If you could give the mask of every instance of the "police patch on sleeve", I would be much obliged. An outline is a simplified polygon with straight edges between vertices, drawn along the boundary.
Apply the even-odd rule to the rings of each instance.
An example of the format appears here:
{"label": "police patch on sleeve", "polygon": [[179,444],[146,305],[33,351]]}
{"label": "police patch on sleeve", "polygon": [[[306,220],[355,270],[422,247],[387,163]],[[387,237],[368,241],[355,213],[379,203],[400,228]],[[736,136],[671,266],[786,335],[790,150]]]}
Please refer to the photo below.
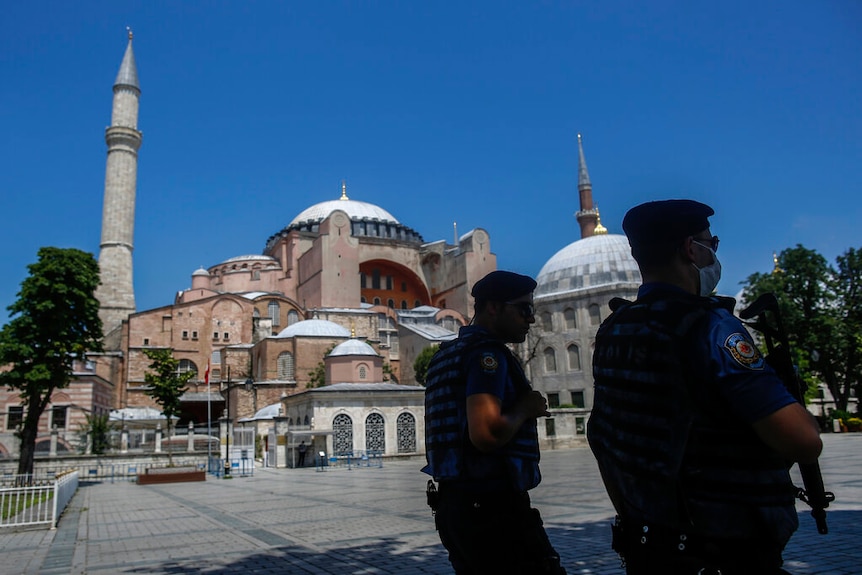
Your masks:
{"label": "police patch on sleeve", "polygon": [[734,360],[743,367],[754,370],[759,370],[763,368],[764,363],[764,359],[759,350],[751,341],[748,337],[741,333],[732,333],[725,341],[724,346]]}
{"label": "police patch on sleeve", "polygon": [[480,360],[481,365],[484,372],[488,373],[492,373],[496,372],[499,364],[497,359],[493,353],[489,352],[486,352],[481,355]]}

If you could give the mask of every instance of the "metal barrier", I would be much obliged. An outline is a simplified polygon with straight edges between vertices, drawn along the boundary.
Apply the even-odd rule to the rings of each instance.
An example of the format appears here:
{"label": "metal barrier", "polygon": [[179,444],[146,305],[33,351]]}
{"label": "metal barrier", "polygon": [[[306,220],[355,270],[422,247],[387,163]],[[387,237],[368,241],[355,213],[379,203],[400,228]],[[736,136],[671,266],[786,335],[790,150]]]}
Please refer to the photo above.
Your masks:
{"label": "metal barrier", "polygon": [[[249,477],[254,475],[254,471],[255,463],[253,459],[246,458],[230,459],[230,475],[238,477]],[[225,459],[212,456],[208,458],[206,469],[208,473],[218,478],[226,477],[226,472]]]}
{"label": "metal barrier", "polygon": [[79,471],[73,470],[65,473],[37,478],[31,475],[21,476],[3,476],[3,487],[0,487],[0,528],[17,528],[35,526],[44,526],[55,529],[60,517],[77,490],[79,483]]}
{"label": "metal barrier", "polygon": [[344,452],[331,456],[327,457],[324,452],[319,452],[315,459],[315,463],[316,471],[323,471],[340,468],[350,470],[355,468],[370,467],[383,468],[383,451],[369,450],[369,451],[349,452]]}

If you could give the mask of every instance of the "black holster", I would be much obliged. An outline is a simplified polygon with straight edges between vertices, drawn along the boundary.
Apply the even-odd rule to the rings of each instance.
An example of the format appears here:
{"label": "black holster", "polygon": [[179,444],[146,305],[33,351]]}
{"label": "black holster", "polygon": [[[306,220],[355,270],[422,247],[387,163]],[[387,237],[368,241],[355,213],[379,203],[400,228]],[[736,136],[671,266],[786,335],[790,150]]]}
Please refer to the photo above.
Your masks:
{"label": "black holster", "polygon": [[439,505],[439,494],[433,480],[429,479],[427,483],[426,492],[426,497],[428,506],[432,509],[432,515],[436,515]]}

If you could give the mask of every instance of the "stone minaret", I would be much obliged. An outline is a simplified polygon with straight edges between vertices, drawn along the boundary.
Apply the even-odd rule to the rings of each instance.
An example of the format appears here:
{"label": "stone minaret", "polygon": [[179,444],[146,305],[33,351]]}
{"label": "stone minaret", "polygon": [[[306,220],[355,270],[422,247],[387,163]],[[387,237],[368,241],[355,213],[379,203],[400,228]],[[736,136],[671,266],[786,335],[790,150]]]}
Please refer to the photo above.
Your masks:
{"label": "stone minaret", "polygon": [[578,134],[579,163],[578,178],[578,188],[579,194],[580,210],[575,214],[581,230],[581,238],[589,237],[593,235],[598,222],[598,213],[593,204],[592,190],[583,150],[581,134]]}
{"label": "stone minaret", "polygon": [[137,126],[140,90],[132,45],[133,32],[129,31],[127,47],[113,88],[112,123],[106,130],[107,157],[99,263],[102,283],[95,294],[100,302],[100,314],[106,339],[105,346],[110,349],[113,342],[119,343],[119,328],[130,313],[135,312],[132,260],[137,168],[137,153],[142,141],[142,135]]}

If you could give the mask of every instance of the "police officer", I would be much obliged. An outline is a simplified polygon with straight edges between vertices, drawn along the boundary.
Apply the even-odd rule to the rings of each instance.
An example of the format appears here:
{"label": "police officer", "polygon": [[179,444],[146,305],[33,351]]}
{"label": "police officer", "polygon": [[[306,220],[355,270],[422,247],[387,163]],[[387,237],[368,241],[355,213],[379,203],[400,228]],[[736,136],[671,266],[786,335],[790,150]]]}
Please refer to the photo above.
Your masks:
{"label": "police officer", "polygon": [[461,328],[458,339],[443,344],[429,364],[426,380],[426,465],[422,470],[439,482],[439,490],[430,497],[437,529],[457,574],[565,574],[558,555],[548,540],[539,512],[531,507],[528,491],[540,483],[537,417],[549,415],[545,398],[531,387],[518,360],[505,344],[523,342],[535,318],[532,293],[537,284],[532,278],[506,271],[493,271],[477,282],[471,292],[475,301],[475,316],[471,325]]}
{"label": "police officer", "polygon": [[816,423],[804,408],[796,402],[758,350],[742,323],[732,313],[733,299],[711,296],[720,278],[717,237],[711,234],[708,219],[715,212],[709,206],[688,199],[649,202],[630,209],[622,223],[643,278],[636,302],[611,301],[613,311],[597,332],[593,364],[595,395],[587,433],[606,488],[619,516],[614,529],[614,548],[623,556],[628,574],[765,575],[783,573],[781,552],[798,525],[793,486],[787,468],[792,461],[814,462],[823,448]]}

